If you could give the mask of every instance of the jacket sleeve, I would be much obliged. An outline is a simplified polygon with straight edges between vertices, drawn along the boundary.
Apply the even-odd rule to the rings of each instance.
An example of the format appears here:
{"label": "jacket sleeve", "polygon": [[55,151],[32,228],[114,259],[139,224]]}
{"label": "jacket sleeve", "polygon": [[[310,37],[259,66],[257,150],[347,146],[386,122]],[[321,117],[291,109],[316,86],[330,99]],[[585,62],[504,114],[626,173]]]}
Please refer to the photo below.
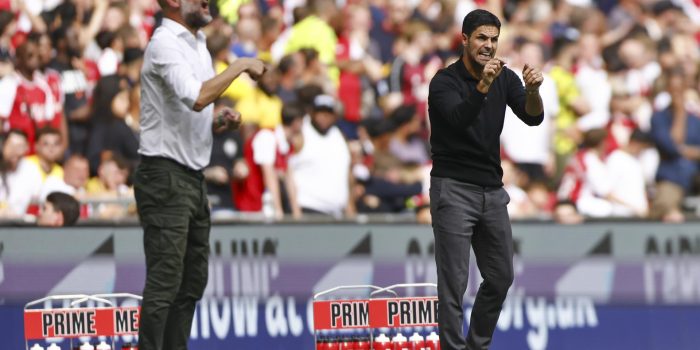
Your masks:
{"label": "jacket sleeve", "polygon": [[681,155],[676,144],[671,137],[671,124],[670,119],[664,118],[664,113],[669,113],[669,109],[665,111],[657,112],[652,116],[650,134],[660,153],[664,156],[670,158],[679,158]]}
{"label": "jacket sleeve", "polygon": [[[502,74],[505,74],[506,94],[507,94],[506,99],[508,106],[512,109],[516,116],[526,124],[530,126],[536,126],[541,124],[544,119],[544,113],[534,116],[528,114],[525,109],[526,97],[525,89],[521,78],[514,72],[505,66]],[[544,106],[544,100],[543,102],[543,108]]]}

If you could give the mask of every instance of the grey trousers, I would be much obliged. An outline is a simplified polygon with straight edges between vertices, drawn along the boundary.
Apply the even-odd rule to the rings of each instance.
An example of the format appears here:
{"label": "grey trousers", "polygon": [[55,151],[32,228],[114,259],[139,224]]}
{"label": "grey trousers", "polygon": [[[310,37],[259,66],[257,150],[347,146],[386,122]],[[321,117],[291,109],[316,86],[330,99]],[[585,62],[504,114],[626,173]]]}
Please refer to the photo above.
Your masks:
{"label": "grey trousers", "polygon": [[[512,233],[506,206],[510,199],[504,188],[487,188],[447,178],[432,177],[430,190],[432,222],[435,240],[435,256],[437,268],[439,309],[438,320],[440,331],[441,349],[446,350],[484,350],[489,348],[502,306],[513,280],[513,254]],[[473,245],[477,265],[484,280],[480,286],[473,306],[468,334],[465,339],[463,332],[463,297],[467,287],[470,249]]]}

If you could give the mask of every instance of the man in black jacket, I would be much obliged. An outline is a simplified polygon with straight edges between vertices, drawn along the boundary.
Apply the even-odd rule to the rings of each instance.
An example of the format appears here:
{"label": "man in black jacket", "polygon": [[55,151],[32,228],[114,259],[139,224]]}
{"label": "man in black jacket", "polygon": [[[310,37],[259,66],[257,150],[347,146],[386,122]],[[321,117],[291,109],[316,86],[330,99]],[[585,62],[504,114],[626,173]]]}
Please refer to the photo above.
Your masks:
{"label": "man in black jacket", "polygon": [[[538,90],[543,78],[539,70],[526,64],[522,74],[525,86],[514,72],[505,66],[505,62],[495,56],[500,32],[500,22],[496,16],[484,10],[475,10],[465,16],[462,31],[463,54],[459,61],[438,72],[430,83],[428,105],[432,130],[431,139],[433,166],[431,174],[431,210],[436,247],[435,256],[437,264],[440,338],[442,350],[488,349],[506,294],[513,280],[513,251],[511,229],[506,206],[509,201],[508,195],[503,188],[499,137],[503,127],[506,105],[527,125],[539,125],[543,120],[543,106]],[[478,267],[484,280],[477,293],[473,307],[468,335],[464,337],[462,329],[463,310],[462,299],[467,287],[470,246],[473,246]]]}

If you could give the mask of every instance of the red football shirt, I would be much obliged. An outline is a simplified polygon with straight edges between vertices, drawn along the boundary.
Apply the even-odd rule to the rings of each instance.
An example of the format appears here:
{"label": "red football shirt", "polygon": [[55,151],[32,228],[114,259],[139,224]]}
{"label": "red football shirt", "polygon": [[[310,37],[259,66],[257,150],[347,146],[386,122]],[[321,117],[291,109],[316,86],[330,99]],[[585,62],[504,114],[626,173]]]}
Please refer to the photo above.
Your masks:
{"label": "red football shirt", "polygon": [[61,110],[54,98],[49,84],[41,73],[35,72],[32,80],[28,80],[19,73],[7,78],[2,88],[9,93],[0,94],[0,117],[2,121],[2,128],[5,133],[10,129],[20,129],[27,134],[30,146],[30,154],[34,154],[34,144],[36,131],[45,126],[50,126],[58,129],[61,124]]}

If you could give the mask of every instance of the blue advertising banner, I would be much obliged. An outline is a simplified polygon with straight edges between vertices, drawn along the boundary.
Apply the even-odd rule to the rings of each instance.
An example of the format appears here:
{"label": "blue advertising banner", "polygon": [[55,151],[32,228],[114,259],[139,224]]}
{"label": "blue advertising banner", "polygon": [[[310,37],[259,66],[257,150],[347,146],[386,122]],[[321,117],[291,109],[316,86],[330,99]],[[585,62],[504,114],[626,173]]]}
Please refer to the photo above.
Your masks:
{"label": "blue advertising banner", "polygon": [[[552,224],[514,224],[516,278],[502,311],[492,349],[698,349],[700,333],[695,330],[700,323],[700,230],[695,224],[669,225],[649,223],[600,223],[578,226],[563,226]],[[241,349],[313,349],[312,295],[339,285],[368,284],[382,286],[403,283],[436,282],[431,229],[426,225],[330,225],[255,225],[217,226],[212,231],[209,281],[205,295],[197,310],[190,336],[192,350]],[[25,347],[21,307],[29,301],[49,295],[82,293],[87,294],[122,292],[141,294],[145,274],[140,229],[134,227],[108,228],[81,228],[49,230],[24,228],[0,229],[0,333],[4,342],[2,349],[21,349]],[[472,261],[469,286],[465,301],[465,317],[468,321],[472,301],[480,280],[476,264]],[[404,296],[425,296],[436,294],[432,287],[415,287],[400,291]],[[367,298],[370,289],[355,289],[330,297]],[[51,339],[64,350],[69,348],[69,340]],[[114,300],[121,306],[135,306],[136,300]],[[401,329],[407,337],[415,331],[426,333],[429,329]],[[59,302],[39,306],[43,308],[69,306]],[[134,338],[126,335],[118,341],[129,342]]]}

